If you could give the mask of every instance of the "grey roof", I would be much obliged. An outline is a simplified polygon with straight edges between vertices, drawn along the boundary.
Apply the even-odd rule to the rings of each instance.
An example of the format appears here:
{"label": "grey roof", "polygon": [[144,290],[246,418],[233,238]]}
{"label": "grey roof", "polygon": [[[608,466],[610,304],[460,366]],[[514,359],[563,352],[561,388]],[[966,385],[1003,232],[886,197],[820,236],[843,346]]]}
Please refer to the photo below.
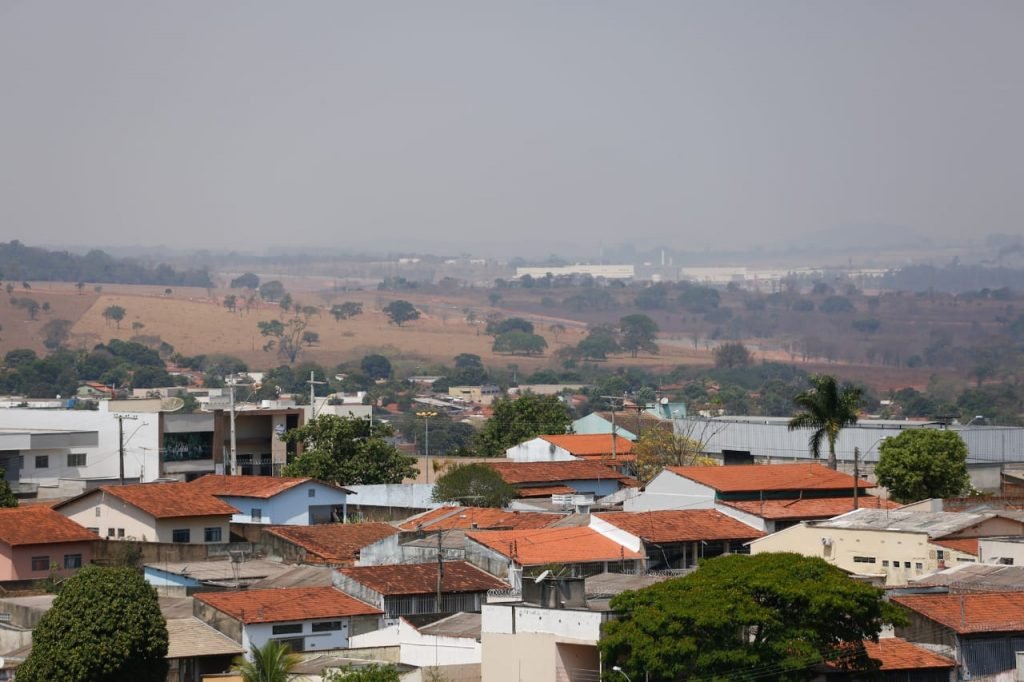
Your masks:
{"label": "grey roof", "polygon": [[274,575],[254,582],[249,588],[253,589],[297,587],[311,587],[332,586],[333,568],[324,566],[297,565],[289,567],[285,570]]}
{"label": "grey roof", "polygon": [[418,628],[420,634],[446,637],[465,638],[479,640],[481,635],[481,613],[460,612]]}
{"label": "grey roof", "polygon": [[243,646],[196,618],[172,618],[166,621],[169,641],[167,658],[185,658],[201,656],[230,655],[237,655],[244,652]]}
{"label": "grey roof", "polygon": [[288,565],[263,559],[252,559],[236,564],[225,558],[218,560],[175,562],[159,562],[146,564],[147,568],[187,577],[202,582],[233,582],[236,578],[235,571],[238,570],[237,579],[248,581],[271,577],[289,569]]}
{"label": "grey roof", "polygon": [[965,563],[936,573],[912,579],[908,582],[912,586],[939,586],[952,587],[958,590],[975,591],[1024,591],[1024,566],[1013,566],[994,564]]}
{"label": "grey roof", "polygon": [[638,575],[615,573],[601,573],[585,578],[585,591],[588,598],[595,598],[616,595],[624,591],[641,589],[666,580],[671,576],[663,574],[654,574]]}
{"label": "grey roof", "polygon": [[[442,549],[461,550],[465,548],[465,530],[461,529],[452,529],[442,533]],[[405,546],[433,549],[437,549],[437,533],[435,532],[426,537],[414,539],[407,542],[401,543]]]}
{"label": "grey roof", "polygon": [[1015,517],[1015,513],[999,513],[931,512],[868,509],[858,509],[828,520],[813,522],[809,524],[819,528],[890,531],[925,533],[932,538],[942,537],[980,523],[996,516]]}

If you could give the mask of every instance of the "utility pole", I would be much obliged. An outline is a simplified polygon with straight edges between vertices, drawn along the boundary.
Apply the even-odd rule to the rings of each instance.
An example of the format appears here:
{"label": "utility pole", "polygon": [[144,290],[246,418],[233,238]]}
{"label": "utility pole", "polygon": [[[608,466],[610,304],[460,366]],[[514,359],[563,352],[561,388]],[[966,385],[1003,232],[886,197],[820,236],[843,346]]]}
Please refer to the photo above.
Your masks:
{"label": "utility pole", "polygon": [[234,393],[234,381],[228,383],[229,393],[230,417],[230,438],[229,467],[228,475],[237,475],[237,451],[236,428],[235,419],[236,415]]}
{"label": "utility pole", "polygon": [[854,447],[853,456],[854,454],[853,467],[853,475],[855,479],[854,483],[853,500],[853,506],[856,511],[859,507],[859,447]]}
{"label": "utility pole", "polygon": [[123,422],[125,420],[135,420],[139,417],[120,414],[116,414],[115,417],[118,421],[119,425],[119,485],[124,486],[125,484],[125,465],[124,458],[125,452],[124,445]]}
{"label": "utility pole", "polygon": [[437,416],[437,413],[433,411],[421,411],[416,413],[417,416],[424,418],[425,422],[425,454],[426,482],[430,484],[430,464],[429,441],[429,418]]}
{"label": "utility pole", "polygon": [[310,372],[310,377],[307,383],[310,385],[310,405],[311,409],[310,416],[311,420],[316,417],[315,404],[315,385],[323,385],[328,382],[315,381],[315,373],[312,369]]}
{"label": "utility pole", "polygon": [[611,430],[612,454],[613,461],[617,458],[616,437],[616,424],[615,419],[616,401],[619,401],[619,405],[624,405],[625,398],[617,396],[600,396],[603,398],[608,400],[611,406],[612,424]]}
{"label": "utility pole", "polygon": [[437,572],[436,599],[435,608],[437,613],[441,612],[443,570],[443,549],[442,542],[443,532],[439,530],[438,535],[437,560]]}

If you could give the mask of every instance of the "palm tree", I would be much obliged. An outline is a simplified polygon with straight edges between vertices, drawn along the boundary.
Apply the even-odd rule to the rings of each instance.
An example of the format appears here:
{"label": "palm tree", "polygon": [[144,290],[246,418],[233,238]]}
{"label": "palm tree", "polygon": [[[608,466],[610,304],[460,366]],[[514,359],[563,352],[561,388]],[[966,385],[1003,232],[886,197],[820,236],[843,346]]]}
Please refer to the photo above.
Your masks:
{"label": "palm tree", "polygon": [[795,396],[794,403],[805,411],[793,416],[788,425],[789,430],[806,429],[814,429],[808,442],[809,450],[816,460],[820,459],[822,441],[827,440],[829,447],[828,466],[834,470],[837,466],[835,444],[841,430],[848,425],[856,424],[858,411],[862,400],[862,389],[851,386],[839,386],[835,377],[828,375],[815,375],[810,378],[812,388]]}
{"label": "palm tree", "polygon": [[241,656],[237,657],[231,669],[242,677],[243,682],[287,682],[289,674],[299,663],[302,659],[290,652],[290,647],[275,640],[270,640],[262,647],[253,646],[251,661]]}

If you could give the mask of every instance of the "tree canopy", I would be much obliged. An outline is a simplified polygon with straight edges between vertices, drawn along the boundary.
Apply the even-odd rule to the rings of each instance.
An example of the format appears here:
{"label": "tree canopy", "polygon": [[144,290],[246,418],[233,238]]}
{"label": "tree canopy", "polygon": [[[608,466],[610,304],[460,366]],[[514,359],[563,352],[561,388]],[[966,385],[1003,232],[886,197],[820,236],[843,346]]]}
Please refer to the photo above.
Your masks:
{"label": "tree canopy", "polygon": [[622,349],[629,352],[634,359],[641,350],[653,354],[657,354],[659,350],[655,340],[659,327],[651,318],[643,314],[632,314],[621,318],[619,322],[620,339],[619,344]]}
{"label": "tree canopy", "polygon": [[413,321],[420,318],[420,312],[409,302],[405,300],[394,300],[382,309],[389,319],[389,323],[400,327],[406,322]]}
{"label": "tree canopy", "polygon": [[958,497],[971,489],[967,466],[968,449],[961,437],[955,431],[928,429],[913,429],[901,432],[898,436],[887,438],[879,445],[880,458],[874,470],[879,484],[887,488],[893,498],[904,503],[930,498]]}
{"label": "tree canopy", "polygon": [[883,624],[903,621],[900,612],[883,600],[882,590],[851,578],[822,559],[787,553],[767,553],[755,555],[728,555],[705,561],[699,570],[684,577],[671,579],[641,590],[622,593],[611,601],[611,608],[622,616],[605,624],[598,647],[607,666],[619,665],[632,679],[738,681],[766,679],[789,681],[810,680],[816,673],[812,667],[828,659],[846,669],[877,670],[877,663],[866,657],[862,643],[866,639],[876,640]]}
{"label": "tree canopy", "polygon": [[66,582],[50,609],[41,619],[33,634],[33,647],[30,655],[17,672],[19,682],[120,682],[126,680],[141,682],[164,682],[167,674],[168,635],[164,618],[160,611],[156,592],[136,569],[87,566]]}
{"label": "tree canopy", "polygon": [[496,336],[491,350],[497,353],[508,353],[513,355],[521,353],[525,355],[541,355],[547,347],[547,342],[541,335],[520,331],[509,331]]}
{"label": "tree canopy", "polygon": [[502,508],[517,496],[515,488],[506,482],[494,468],[485,463],[471,463],[463,465],[456,465],[436,480],[432,499],[438,502],[455,502],[469,506]]}
{"label": "tree canopy", "polygon": [[373,380],[390,378],[392,371],[392,366],[387,357],[379,354],[372,354],[363,357],[361,361],[360,366],[364,374]]}
{"label": "tree canopy", "polygon": [[244,288],[254,290],[260,287],[260,277],[254,273],[246,272],[230,281],[230,289]]}
{"label": "tree canopy", "polygon": [[660,428],[647,429],[633,446],[633,452],[636,457],[636,473],[639,481],[648,481],[669,466],[688,466],[714,464],[713,460],[703,455],[703,444],[697,439]]}
{"label": "tree canopy", "polygon": [[730,368],[745,367],[750,365],[752,361],[751,354],[744,344],[740,342],[726,342],[716,347],[713,353],[716,367],[723,368]]}
{"label": "tree canopy", "polygon": [[0,466],[0,508],[9,508],[19,506],[19,502],[13,493],[7,480],[6,479],[6,471]]}
{"label": "tree canopy", "polygon": [[814,429],[808,441],[809,451],[816,460],[820,458],[822,441],[827,442],[829,447],[828,466],[835,470],[837,466],[835,444],[842,429],[846,426],[856,424],[863,394],[861,389],[850,385],[840,386],[836,378],[828,375],[815,375],[810,378],[811,388],[794,397],[794,403],[804,411],[792,417],[788,425],[789,430]]}
{"label": "tree canopy", "polygon": [[362,303],[352,302],[348,301],[341,304],[336,304],[332,305],[329,312],[334,319],[338,322],[342,320],[351,318],[361,314],[363,307]]}
{"label": "tree canopy", "polygon": [[556,396],[543,396],[527,393],[516,399],[498,399],[492,404],[493,415],[479,432],[477,442],[478,453],[485,456],[503,456],[507,449],[521,442],[542,434],[565,434],[572,424],[572,416],[566,405]]}
{"label": "tree canopy", "polygon": [[289,431],[281,437],[285,441],[302,445],[303,453],[285,467],[282,474],[286,476],[311,477],[341,485],[399,483],[416,475],[415,460],[401,453],[385,439],[393,435],[393,428],[386,424],[374,423],[367,419],[326,414],[313,419],[301,427]]}

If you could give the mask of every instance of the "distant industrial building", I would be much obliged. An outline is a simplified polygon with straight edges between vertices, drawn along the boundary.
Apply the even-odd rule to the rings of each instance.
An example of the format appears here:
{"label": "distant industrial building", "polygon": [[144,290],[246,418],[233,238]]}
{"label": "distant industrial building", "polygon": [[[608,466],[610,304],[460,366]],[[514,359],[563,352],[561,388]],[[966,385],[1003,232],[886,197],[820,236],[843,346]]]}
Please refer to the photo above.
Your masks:
{"label": "distant industrial building", "polygon": [[565,276],[581,276],[588,275],[595,278],[614,279],[633,279],[635,275],[635,269],[633,265],[579,265],[557,266],[523,267],[516,267],[516,279],[528,275],[534,278],[544,278],[549,274],[554,277]]}

